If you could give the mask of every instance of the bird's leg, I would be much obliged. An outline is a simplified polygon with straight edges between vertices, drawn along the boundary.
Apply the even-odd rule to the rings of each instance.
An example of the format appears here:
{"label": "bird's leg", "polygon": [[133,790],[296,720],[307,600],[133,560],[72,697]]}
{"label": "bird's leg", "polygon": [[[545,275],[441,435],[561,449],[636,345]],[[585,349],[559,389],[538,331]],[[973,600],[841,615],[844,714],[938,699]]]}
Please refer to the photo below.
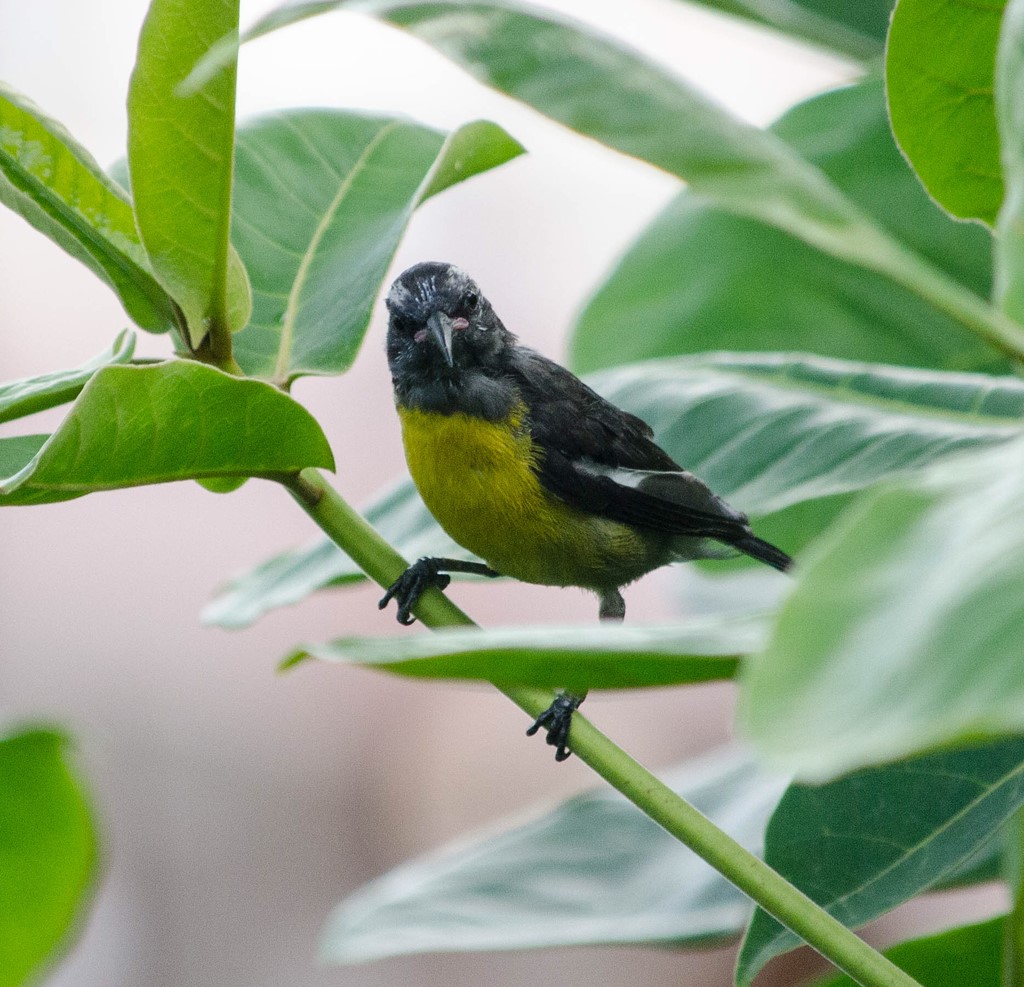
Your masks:
{"label": "bird's leg", "polygon": [[625,602],[620,592],[616,589],[601,591],[599,598],[599,619],[606,621],[612,621],[623,622],[625,615]]}
{"label": "bird's leg", "polygon": [[[552,703],[534,722],[527,732],[527,736],[532,736],[542,728],[547,728],[546,741],[549,745],[556,747],[556,761],[562,761],[569,757],[571,751],[568,744],[572,715],[586,698],[586,692],[579,694],[560,692]],[[620,592],[616,589],[602,591],[599,596],[599,616],[601,620],[622,622],[625,615],[625,602]]]}
{"label": "bird's leg", "polygon": [[423,557],[405,570],[402,574],[387,590],[384,596],[379,602],[379,609],[385,608],[392,598],[398,605],[397,620],[404,625],[412,624],[415,619],[411,614],[423,593],[430,588],[445,589],[450,581],[449,572],[471,573],[493,578],[501,575],[484,564],[447,558]]}

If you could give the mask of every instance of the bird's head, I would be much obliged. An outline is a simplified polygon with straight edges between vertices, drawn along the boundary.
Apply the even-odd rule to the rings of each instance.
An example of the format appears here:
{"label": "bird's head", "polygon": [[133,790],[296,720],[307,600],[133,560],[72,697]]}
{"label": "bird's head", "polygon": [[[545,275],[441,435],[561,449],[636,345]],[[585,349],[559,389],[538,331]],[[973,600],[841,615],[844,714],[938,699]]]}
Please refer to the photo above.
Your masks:
{"label": "bird's head", "polygon": [[388,360],[395,380],[454,381],[469,370],[498,371],[505,355],[515,345],[515,337],[507,331],[476,284],[464,271],[448,263],[424,262],[409,268],[394,281],[385,300],[389,315],[387,346]]}

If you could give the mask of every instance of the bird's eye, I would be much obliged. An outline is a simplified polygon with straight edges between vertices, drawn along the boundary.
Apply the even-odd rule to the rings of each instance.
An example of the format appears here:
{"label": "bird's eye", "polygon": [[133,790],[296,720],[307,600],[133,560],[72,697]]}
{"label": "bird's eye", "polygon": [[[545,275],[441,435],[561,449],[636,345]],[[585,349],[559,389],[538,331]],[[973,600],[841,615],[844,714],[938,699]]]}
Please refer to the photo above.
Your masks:
{"label": "bird's eye", "polygon": [[468,291],[463,296],[462,302],[466,309],[472,310],[477,307],[479,300],[479,294],[473,291]]}

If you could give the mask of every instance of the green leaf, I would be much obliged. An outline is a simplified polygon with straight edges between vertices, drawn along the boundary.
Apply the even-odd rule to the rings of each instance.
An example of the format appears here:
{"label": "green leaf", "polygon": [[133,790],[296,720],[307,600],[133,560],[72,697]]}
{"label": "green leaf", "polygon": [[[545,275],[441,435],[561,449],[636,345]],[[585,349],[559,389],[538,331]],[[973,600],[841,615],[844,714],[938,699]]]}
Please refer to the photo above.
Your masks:
{"label": "green leaf", "polygon": [[[713,199],[727,201],[730,208],[788,229],[822,248],[877,266],[869,251],[888,247],[876,229],[814,169],[772,136],[731,117],[681,81],[630,50],[578,23],[565,22],[510,2],[491,0],[370,0],[360,3],[289,4],[266,15],[273,28],[342,6],[370,14],[401,27],[435,47],[484,82],[574,130],[686,180],[694,190]],[[245,37],[267,33],[261,21]]]}
{"label": "green leaf", "polygon": [[824,359],[800,354],[722,354],[651,361],[592,375],[588,380],[602,395],[651,424],[658,442],[676,459],[745,511],[762,516],[805,501],[858,490],[903,472],[918,470],[957,451],[1006,443],[1018,437],[1024,415],[1024,383],[1017,378],[948,373]]}
{"label": "green leaf", "polygon": [[29,415],[73,400],[96,371],[104,366],[129,362],[133,354],[135,343],[134,335],[126,330],[117,337],[110,348],[80,367],[73,370],[56,372],[0,384],[0,423]]}
{"label": "green leaf", "polygon": [[522,147],[494,123],[474,122],[449,136],[399,119],[329,110],[286,111],[252,123],[239,132],[236,168],[235,240],[253,279],[254,307],[251,325],[234,340],[234,355],[246,372],[286,384],[300,374],[333,374],[348,370],[362,342],[383,278],[415,207],[424,199],[472,175],[498,165],[522,153]]}
{"label": "green leaf", "polygon": [[[350,3],[291,3],[271,11],[246,34],[247,41],[284,25],[344,6],[363,11],[408,30],[460,64],[485,83],[529,105],[571,129],[687,180],[692,190],[728,211],[769,224],[840,260],[881,275],[905,287],[1014,358],[1024,355],[1024,328],[887,235],[817,170],[769,133],[741,123],[632,50],[576,24],[541,15],[507,0],[367,0]],[[189,84],[210,77],[233,57],[238,42],[226,37],[192,73]]]}
{"label": "green leaf", "polygon": [[[721,876],[616,793],[600,789],[569,800],[525,823],[519,818],[498,833],[493,828],[401,866],[358,891],[337,908],[324,932],[320,954],[330,963],[354,963],[413,953],[494,950],[605,943],[669,943],[697,948],[718,945],[739,935],[751,911],[747,899]],[[779,780],[767,777],[734,752],[721,751],[674,770],[667,782],[749,850],[759,853],[765,823],[784,786]]]}
{"label": "green leaf", "polygon": [[[399,26],[437,48],[488,85],[534,108],[571,129],[686,180],[693,191],[728,211],[769,224],[840,260],[877,273],[914,292],[1014,357],[1024,354],[1024,329],[886,234],[818,170],[769,133],[739,122],[643,56],[583,26],[537,13],[508,0],[369,0],[343,4]],[[339,3],[290,4],[270,12],[246,38],[343,5]],[[207,74],[224,59],[222,51],[197,74]]]}
{"label": "green leaf", "polygon": [[46,434],[35,434],[5,438],[0,438],[0,476],[11,476],[23,469],[33,458],[50,436]]}
{"label": "green leaf", "polygon": [[94,874],[97,850],[91,813],[81,785],[68,763],[66,739],[56,733],[33,730],[10,734],[0,740],[0,987],[17,987],[35,978],[72,934]]}
{"label": "green leaf", "polygon": [[589,689],[612,689],[702,682],[733,678],[740,657],[760,649],[766,639],[766,621],[762,618],[728,616],[724,618],[693,619],[664,626],[647,625],[481,628],[454,629],[400,638],[345,638],[318,645],[304,645],[285,662],[290,663],[305,657],[359,664],[411,677],[476,680],[567,689],[580,694]]}
{"label": "green leaf", "polygon": [[[860,0],[853,6],[846,0],[690,0],[710,7],[746,18],[814,43],[837,50],[856,60],[873,58],[882,52],[893,0]],[[266,13],[242,35],[241,42],[251,41],[284,27],[345,6],[345,0],[297,0],[283,4]],[[194,91],[212,77],[217,70],[234,58],[240,42],[236,36],[228,35],[218,41],[198,62],[182,86],[187,91]]]}
{"label": "green leaf", "polygon": [[995,98],[1000,140],[1002,168],[1006,189],[1006,195],[997,218],[994,257],[996,272],[995,299],[1008,315],[1020,321],[1024,320],[1024,4],[1019,0],[1010,0],[1003,18],[996,70]]}
{"label": "green leaf", "polygon": [[154,332],[168,331],[175,323],[173,303],[155,279],[137,233],[132,208],[123,190],[104,173],[92,157],[60,124],[44,115],[32,102],[0,82],[0,201],[86,266],[114,290],[130,317],[142,328]]}
{"label": "green leaf", "polygon": [[[239,629],[249,626],[269,611],[298,603],[319,590],[360,581],[365,578],[353,561],[328,539],[319,539],[308,546],[280,553],[255,567],[234,577],[218,590],[201,613],[202,624],[230,629]],[[419,516],[424,527],[429,526],[433,520],[428,514]],[[410,483],[404,490],[411,496],[413,488]],[[394,540],[387,538],[390,543],[401,549]],[[408,558],[412,558],[414,553],[402,552]]]}
{"label": "green leaf", "polygon": [[[633,245],[581,314],[571,345],[571,360],[575,368],[587,371],[647,358],[716,349],[806,351],[826,356],[953,369],[996,369],[998,358],[994,350],[952,318],[886,278],[839,262],[775,228],[716,209],[684,190]],[[882,227],[982,298],[990,294],[992,238],[984,227],[955,222],[930,200],[892,140],[881,81],[872,80],[816,97],[794,108],[775,124],[772,131],[818,168]],[[643,326],[643,332],[624,331],[627,326]]]}
{"label": "green leaf", "polygon": [[128,101],[128,158],[138,227],[156,275],[184,312],[193,349],[199,346],[209,332],[220,333],[241,329],[249,319],[249,285],[241,262],[229,248],[234,130],[236,63],[232,57],[200,91],[185,97],[176,91],[196,60],[217,40],[238,28],[238,0],[197,4],[189,0],[152,0],[140,37],[138,56],[130,83]]}
{"label": "green leaf", "polygon": [[[847,503],[843,496],[900,473],[917,471],[958,451],[1004,443],[1017,437],[1024,414],[1024,382],[1012,377],[944,373],[776,354],[722,354],[648,362],[591,376],[588,380],[605,397],[652,424],[657,441],[675,458],[739,508],[759,516],[758,530],[792,551],[824,529]],[[360,578],[359,569],[331,543],[323,541],[276,557],[225,587],[204,611],[204,621],[226,627],[243,627],[274,607],[295,603],[317,590]],[[438,528],[409,481],[369,508],[366,517],[409,559],[427,555],[472,558]]]}
{"label": "green leaf", "polygon": [[[999,917],[984,922],[952,929],[933,935],[901,943],[884,951],[885,956],[920,983],[932,987],[1002,987],[1002,941],[1006,919]],[[817,983],[815,987],[856,987],[855,982],[844,974]]]}
{"label": "green leaf", "polygon": [[767,758],[813,781],[931,747],[1024,730],[1024,667],[1021,663],[1020,608],[1024,593],[1024,442],[1019,441],[972,456],[962,456],[867,496],[802,560],[799,583],[786,601],[770,645],[745,678],[740,707],[740,726]]}
{"label": "green leaf", "polygon": [[464,125],[455,131],[442,135],[444,140],[419,194],[417,205],[455,185],[475,175],[499,166],[525,153],[525,148],[497,124],[484,120],[477,120]]}
{"label": "green leaf", "polygon": [[984,3],[951,3],[944,0],[899,0],[892,21],[887,48],[886,75],[890,114],[897,141],[932,196],[953,216],[992,223],[1004,197],[993,95],[995,53],[1004,0],[990,0]]}
{"label": "green leaf", "polygon": [[[361,569],[328,538],[276,556],[252,570],[237,577],[220,589],[202,613],[202,623],[234,629],[250,625],[270,610],[297,603],[318,590],[360,581],[365,578]],[[363,511],[365,517],[389,543],[396,547],[409,559],[428,556],[471,560],[475,558],[445,534],[427,510],[411,481],[406,481],[383,494]]]}
{"label": "green leaf", "polygon": [[855,60],[867,61],[881,55],[893,0],[857,0],[856,4],[845,0],[690,0],[695,3],[741,17],[823,47],[832,49]]}
{"label": "green leaf", "polygon": [[[794,785],[784,794],[766,830],[765,859],[775,870],[850,928],[860,926],[929,888],[994,836],[1024,801],[1024,740],[1017,739],[984,746],[933,754],[881,768],[868,769],[820,787]],[[800,939],[758,908],[741,948],[737,969],[736,985],[747,987],[769,960],[801,944]]]}
{"label": "green leaf", "polygon": [[54,502],[101,490],[186,479],[232,476],[274,476],[316,466],[333,469],[333,461],[327,441],[317,423],[302,406],[266,383],[236,378],[208,366],[185,360],[143,367],[115,366],[99,370],[85,387],[62,424],[21,471],[0,480],[0,505]]}

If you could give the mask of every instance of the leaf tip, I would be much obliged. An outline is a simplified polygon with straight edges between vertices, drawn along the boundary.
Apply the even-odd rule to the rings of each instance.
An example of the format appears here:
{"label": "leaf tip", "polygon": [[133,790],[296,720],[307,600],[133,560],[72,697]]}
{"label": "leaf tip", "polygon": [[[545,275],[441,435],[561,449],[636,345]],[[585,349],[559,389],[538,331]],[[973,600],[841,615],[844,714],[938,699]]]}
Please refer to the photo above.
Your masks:
{"label": "leaf tip", "polygon": [[283,674],[288,672],[300,665],[312,660],[313,655],[303,647],[299,647],[280,660],[277,666],[277,670],[278,674]]}

